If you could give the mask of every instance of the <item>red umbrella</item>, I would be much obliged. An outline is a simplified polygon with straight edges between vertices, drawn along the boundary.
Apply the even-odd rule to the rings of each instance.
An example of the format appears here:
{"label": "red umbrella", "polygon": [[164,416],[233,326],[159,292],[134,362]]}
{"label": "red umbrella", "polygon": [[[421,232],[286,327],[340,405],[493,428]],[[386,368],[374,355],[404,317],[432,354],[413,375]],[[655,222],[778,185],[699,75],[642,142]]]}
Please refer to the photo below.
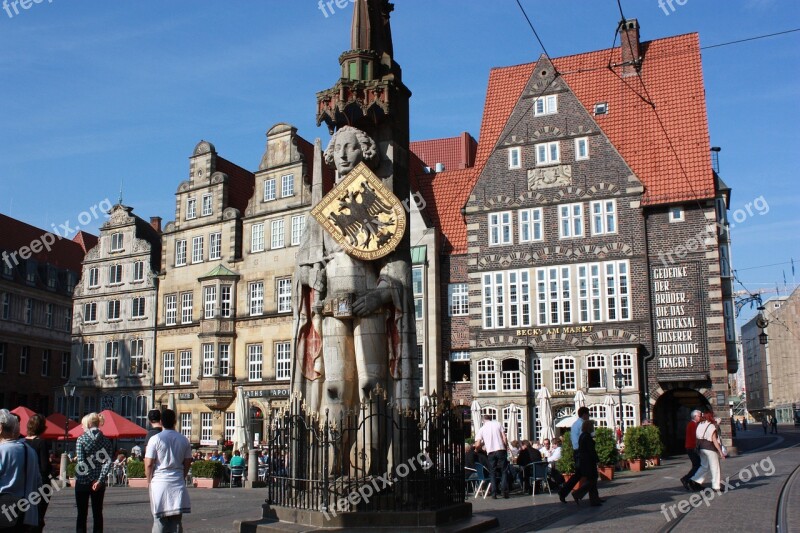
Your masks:
{"label": "red umbrella", "polygon": [[[65,421],[68,421],[68,430],[71,430],[76,427],[81,425],[71,419],[67,419],[63,414],[55,413],[47,417],[47,421],[51,422],[60,428],[60,434],[57,440],[64,440],[64,431]],[[71,440],[68,436],[68,440]]]}
{"label": "red umbrella", "polygon": [[[27,425],[30,418],[37,413],[26,407],[20,406],[10,412],[17,415],[20,417],[20,434],[23,436],[27,436]],[[45,430],[39,437],[43,439],[57,439],[60,435],[63,439],[63,426],[60,428],[55,424],[45,418]]]}
{"label": "red umbrella", "polygon": [[[145,437],[147,433],[145,429],[110,410],[105,410],[99,413],[104,417],[104,424],[99,428],[108,439],[133,438]],[[78,426],[69,431],[69,438],[76,438],[83,434],[84,430],[82,426]]]}

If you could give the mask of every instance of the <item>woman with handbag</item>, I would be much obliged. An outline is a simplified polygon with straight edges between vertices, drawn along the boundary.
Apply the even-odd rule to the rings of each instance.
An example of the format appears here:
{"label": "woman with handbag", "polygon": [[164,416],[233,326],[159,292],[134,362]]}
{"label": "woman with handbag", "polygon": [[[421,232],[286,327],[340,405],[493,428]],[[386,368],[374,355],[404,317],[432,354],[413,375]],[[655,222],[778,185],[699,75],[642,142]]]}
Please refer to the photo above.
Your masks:
{"label": "woman with handbag", "polygon": [[38,525],[38,505],[30,505],[26,512],[22,512],[17,505],[21,501],[29,503],[27,496],[40,487],[40,477],[38,463],[34,450],[19,440],[19,420],[16,416],[5,409],[0,409],[0,508],[4,508],[4,512],[0,514],[0,530],[11,533],[23,533],[27,527],[34,527]]}
{"label": "woman with handbag", "polygon": [[710,471],[712,490],[721,491],[721,472],[720,461],[725,459],[719,437],[719,433],[716,426],[713,412],[709,411],[703,414],[703,418],[697,427],[696,433],[698,454],[700,455],[701,463],[700,467],[691,479],[692,486],[697,490],[702,490],[702,484]]}

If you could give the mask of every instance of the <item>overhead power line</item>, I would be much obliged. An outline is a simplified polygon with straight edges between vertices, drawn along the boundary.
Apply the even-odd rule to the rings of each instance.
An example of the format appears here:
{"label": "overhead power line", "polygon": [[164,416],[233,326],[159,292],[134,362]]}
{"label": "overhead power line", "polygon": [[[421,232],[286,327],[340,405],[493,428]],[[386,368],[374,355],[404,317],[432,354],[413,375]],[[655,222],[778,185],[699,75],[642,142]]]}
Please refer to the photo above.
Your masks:
{"label": "overhead power line", "polygon": [[800,31],[800,28],[793,29],[767,34],[732,41],[711,45],[701,47],[701,50],[722,47],[730,45],[762,39],[791,33]]}

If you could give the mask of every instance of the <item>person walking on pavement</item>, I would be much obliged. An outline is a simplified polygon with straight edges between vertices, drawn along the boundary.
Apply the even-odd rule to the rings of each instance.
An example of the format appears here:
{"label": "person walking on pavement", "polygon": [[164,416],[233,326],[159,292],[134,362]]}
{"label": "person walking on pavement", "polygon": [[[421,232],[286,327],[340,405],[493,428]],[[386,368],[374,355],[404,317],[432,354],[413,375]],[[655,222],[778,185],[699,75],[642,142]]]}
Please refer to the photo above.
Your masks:
{"label": "person walking on pavement", "polygon": [[147,445],[152,437],[160,433],[163,429],[161,418],[161,413],[158,409],[153,409],[148,412],[148,420],[152,428],[148,430],[145,439],[145,455],[146,453]]}
{"label": "person walking on pavement", "polygon": [[697,439],[696,435],[697,425],[700,421],[703,413],[699,410],[693,410],[690,415],[690,420],[686,427],[685,438],[685,448],[692,465],[690,471],[684,476],[680,480],[685,489],[691,491],[692,489],[689,483],[690,479],[695,475],[701,464],[701,460],[696,448]]}
{"label": "person walking on pavement", "polygon": [[767,434],[767,430],[769,425],[768,419],[766,414],[762,418],[762,427],[765,435]]}
{"label": "person walking on pavement", "polygon": [[113,463],[112,459],[113,447],[111,441],[105,437],[99,428],[104,422],[103,416],[93,411],[82,418],[82,424],[85,432],[77,439],[76,446],[77,457],[75,495],[77,509],[76,530],[79,533],[87,532],[88,507],[91,499],[94,533],[103,533],[103,503],[107,478]]}
{"label": "person walking on pavement", "polygon": [[772,415],[771,420],[771,433],[777,434],[778,432],[778,424],[777,417]]}
{"label": "person walking on pavement", "polygon": [[[483,415],[484,422],[481,428],[476,435],[475,441],[483,443],[488,453],[489,465],[489,470],[491,474],[491,479],[493,498],[496,500],[501,489],[504,498],[509,498],[508,463],[507,454],[508,442],[502,425],[498,422],[492,419],[490,415]],[[499,486],[498,483],[498,477],[500,477]]]}
{"label": "person walking on pavement", "polygon": [[595,424],[593,420],[585,420],[582,426],[582,430],[579,440],[579,444],[578,451],[576,455],[576,473],[581,476],[582,486],[573,493],[573,497],[577,505],[588,492],[591,506],[598,506],[602,505],[602,501],[599,496],[597,485],[598,470],[597,472],[598,458],[594,439],[592,436]]}
{"label": "person walking on pavement", "polygon": [[[579,447],[579,438],[582,431],[582,426],[585,421],[589,420],[589,409],[585,406],[579,408],[577,414],[578,418],[573,424],[570,431],[570,436],[573,449],[576,454],[577,454]],[[562,503],[566,503],[566,497],[572,490],[581,478],[576,467],[576,471],[559,491],[559,498]]]}
{"label": "person walking on pavement", "polygon": [[691,486],[697,490],[701,490],[705,478],[710,472],[712,480],[711,482],[713,490],[720,491],[721,487],[721,470],[720,461],[726,459],[723,455],[713,412],[708,411],[703,416],[703,420],[698,424],[696,432],[697,444],[700,453],[701,465],[695,474],[691,479]]}
{"label": "person walking on pavement", "polygon": [[151,438],[145,450],[145,471],[150,487],[151,510],[154,518],[152,533],[182,533],[182,514],[191,512],[190,500],[185,481],[192,461],[191,445],[186,437],[175,431],[176,413],[170,409],[166,409],[159,415],[163,430]]}

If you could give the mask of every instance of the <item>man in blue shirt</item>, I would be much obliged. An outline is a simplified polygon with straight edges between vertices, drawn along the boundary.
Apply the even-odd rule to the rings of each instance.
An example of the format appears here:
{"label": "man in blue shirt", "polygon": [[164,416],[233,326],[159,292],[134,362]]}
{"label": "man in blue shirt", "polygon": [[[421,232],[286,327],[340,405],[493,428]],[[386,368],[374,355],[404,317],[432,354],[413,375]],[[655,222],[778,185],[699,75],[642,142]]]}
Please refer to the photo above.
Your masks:
{"label": "man in blue shirt", "polygon": [[[570,431],[570,435],[575,458],[578,454],[578,442],[584,421],[589,420],[589,412],[588,408],[584,406],[579,408],[577,414],[578,418],[573,424]],[[559,491],[559,498],[562,503],[566,503],[566,498],[581,478],[577,471],[577,466],[575,472]]]}

